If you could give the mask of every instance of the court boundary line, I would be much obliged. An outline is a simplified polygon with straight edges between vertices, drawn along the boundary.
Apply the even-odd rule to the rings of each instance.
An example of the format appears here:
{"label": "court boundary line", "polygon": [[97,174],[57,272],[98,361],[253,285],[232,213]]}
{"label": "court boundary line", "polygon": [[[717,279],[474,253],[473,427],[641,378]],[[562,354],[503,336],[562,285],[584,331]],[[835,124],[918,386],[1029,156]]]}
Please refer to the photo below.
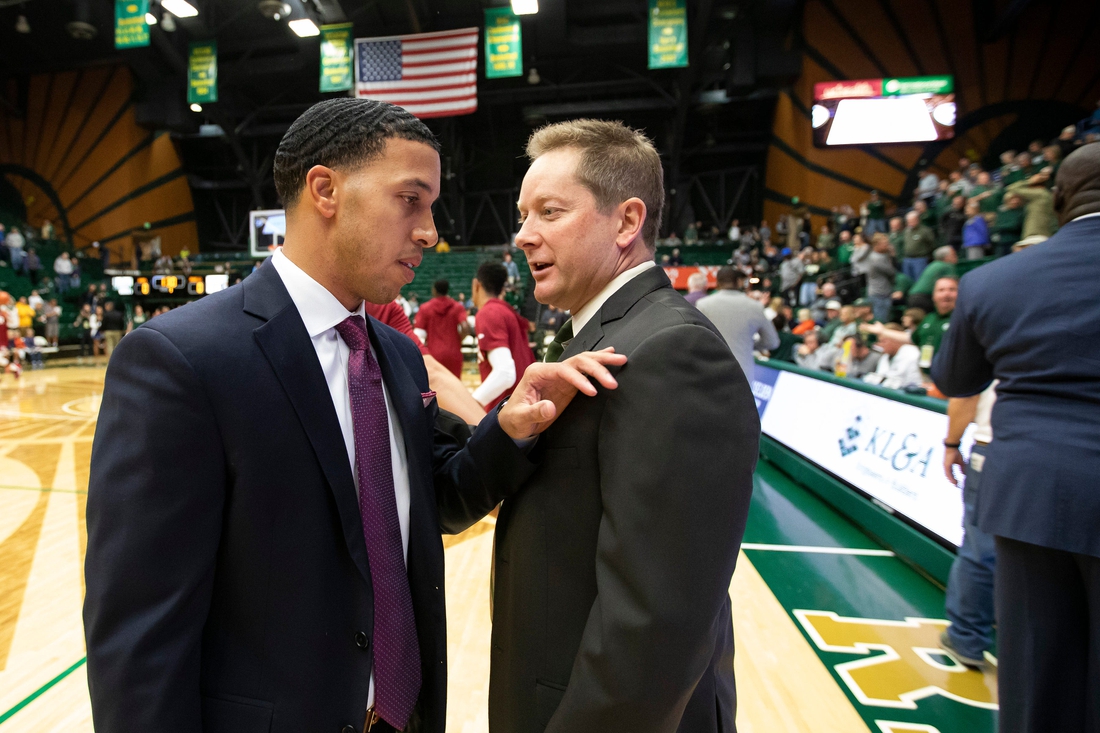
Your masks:
{"label": "court boundary line", "polygon": [[24,708],[48,691],[86,663],[87,657],[85,656],[35,691],[4,713],[0,714],[0,726]]}
{"label": "court boundary line", "polygon": [[33,491],[41,493],[63,493],[83,495],[88,495],[88,490],[68,489],[62,489],[50,487],[33,487],[6,485],[0,485],[0,490],[16,490]]}
{"label": "court boundary line", "polygon": [[750,550],[821,554],[828,554],[875,557],[897,557],[893,551],[881,549],[836,547],[826,546],[812,546],[758,543],[741,543],[741,550]]}

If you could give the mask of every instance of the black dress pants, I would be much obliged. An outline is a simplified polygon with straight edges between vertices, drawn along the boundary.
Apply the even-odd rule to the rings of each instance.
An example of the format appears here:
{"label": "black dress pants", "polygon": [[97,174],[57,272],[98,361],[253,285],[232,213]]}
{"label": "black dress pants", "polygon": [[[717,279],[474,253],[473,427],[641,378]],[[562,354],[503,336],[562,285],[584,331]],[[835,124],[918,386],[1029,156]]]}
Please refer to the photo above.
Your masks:
{"label": "black dress pants", "polygon": [[998,625],[999,733],[1100,733],[1100,558],[1047,548],[998,536],[995,581],[996,613]]}

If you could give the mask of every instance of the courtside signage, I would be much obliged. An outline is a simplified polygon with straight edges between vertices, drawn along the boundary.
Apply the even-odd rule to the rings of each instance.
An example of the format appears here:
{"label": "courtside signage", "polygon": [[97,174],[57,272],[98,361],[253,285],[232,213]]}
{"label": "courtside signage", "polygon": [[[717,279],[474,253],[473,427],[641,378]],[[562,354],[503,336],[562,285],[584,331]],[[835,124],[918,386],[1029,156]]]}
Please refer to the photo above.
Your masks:
{"label": "courtside signage", "polygon": [[761,416],[762,432],[871,497],[875,501],[957,548],[962,542],[963,493],[943,475],[943,439],[948,424],[946,415],[825,381],[756,364],[753,390]]}

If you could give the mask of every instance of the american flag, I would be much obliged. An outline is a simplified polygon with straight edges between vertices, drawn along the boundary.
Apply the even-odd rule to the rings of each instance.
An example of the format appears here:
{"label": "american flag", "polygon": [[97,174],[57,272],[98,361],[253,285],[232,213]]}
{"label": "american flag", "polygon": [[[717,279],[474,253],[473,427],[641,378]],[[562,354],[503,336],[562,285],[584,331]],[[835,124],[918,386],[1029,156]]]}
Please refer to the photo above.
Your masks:
{"label": "american flag", "polygon": [[363,39],[356,39],[356,91],[358,96],[389,102],[402,107],[419,118],[451,116],[474,113],[477,108],[477,55],[479,28],[473,27],[442,32]]}

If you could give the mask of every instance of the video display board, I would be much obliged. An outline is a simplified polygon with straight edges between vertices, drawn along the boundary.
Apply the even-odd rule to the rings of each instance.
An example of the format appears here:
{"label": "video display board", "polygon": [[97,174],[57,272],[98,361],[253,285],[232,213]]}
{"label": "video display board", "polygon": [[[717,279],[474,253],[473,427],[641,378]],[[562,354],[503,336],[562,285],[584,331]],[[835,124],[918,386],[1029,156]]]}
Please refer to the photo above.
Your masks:
{"label": "video display board", "polygon": [[252,257],[260,258],[270,256],[284,242],[286,231],[286,218],[284,210],[258,210],[249,212],[250,230],[250,249]]}
{"label": "video display board", "polygon": [[956,107],[952,76],[925,77],[872,79],[815,83],[811,120],[815,146],[824,148],[867,144],[920,143],[954,138],[955,133]]}
{"label": "video display board", "polygon": [[[757,363],[752,387],[761,419],[762,432],[833,475],[934,538],[957,549],[962,541],[963,491],[948,481],[943,472],[943,442],[947,427],[947,415],[877,395]],[[968,456],[972,438],[969,429],[963,441],[963,453]]]}

